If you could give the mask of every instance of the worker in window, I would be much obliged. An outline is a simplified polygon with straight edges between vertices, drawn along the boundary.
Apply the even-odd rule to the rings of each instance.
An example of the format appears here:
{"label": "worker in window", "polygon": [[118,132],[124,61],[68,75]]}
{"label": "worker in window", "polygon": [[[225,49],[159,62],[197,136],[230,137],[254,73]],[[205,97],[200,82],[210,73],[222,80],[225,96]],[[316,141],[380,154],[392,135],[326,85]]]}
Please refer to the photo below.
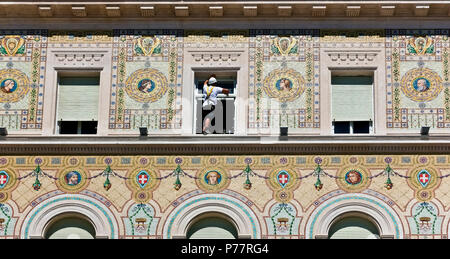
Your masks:
{"label": "worker in window", "polygon": [[219,87],[215,74],[212,74],[209,79],[204,82],[203,89],[204,100],[202,108],[203,112],[203,125],[202,132],[204,135],[209,134],[214,132],[211,130],[212,120],[216,117],[214,111],[217,104],[217,95],[221,93],[228,95],[230,91],[228,89]]}

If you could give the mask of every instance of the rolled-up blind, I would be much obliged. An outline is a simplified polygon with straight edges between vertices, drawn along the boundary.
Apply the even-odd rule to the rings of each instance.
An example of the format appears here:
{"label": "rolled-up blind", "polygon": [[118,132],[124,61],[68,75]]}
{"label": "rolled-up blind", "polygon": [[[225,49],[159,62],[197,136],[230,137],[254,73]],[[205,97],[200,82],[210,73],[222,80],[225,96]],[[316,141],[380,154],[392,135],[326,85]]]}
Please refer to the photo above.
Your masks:
{"label": "rolled-up blind", "polygon": [[332,120],[339,121],[366,121],[373,120],[373,77],[365,76],[332,76]]}
{"label": "rolled-up blind", "polygon": [[57,120],[72,121],[87,121],[98,120],[98,111],[99,89],[99,77],[60,77],[58,89],[58,107]]}

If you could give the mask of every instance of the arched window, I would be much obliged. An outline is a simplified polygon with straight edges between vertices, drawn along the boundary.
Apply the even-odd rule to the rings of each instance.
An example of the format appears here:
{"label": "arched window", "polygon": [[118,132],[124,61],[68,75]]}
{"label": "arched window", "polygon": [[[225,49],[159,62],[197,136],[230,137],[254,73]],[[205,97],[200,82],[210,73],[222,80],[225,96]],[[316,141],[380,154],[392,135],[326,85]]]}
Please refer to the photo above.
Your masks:
{"label": "arched window", "polygon": [[236,239],[238,236],[238,232],[232,220],[225,216],[217,213],[210,213],[199,216],[192,221],[189,227],[186,235],[188,239]]}
{"label": "arched window", "polygon": [[343,215],[335,219],[331,226],[329,230],[328,237],[331,239],[379,239],[380,237],[379,229],[370,217],[359,213],[357,214],[351,214]]}
{"label": "arched window", "polygon": [[60,215],[51,220],[45,232],[45,238],[48,239],[94,239],[96,235],[96,232],[94,227],[88,219],[81,215],[75,214],[68,214],[66,215]]}

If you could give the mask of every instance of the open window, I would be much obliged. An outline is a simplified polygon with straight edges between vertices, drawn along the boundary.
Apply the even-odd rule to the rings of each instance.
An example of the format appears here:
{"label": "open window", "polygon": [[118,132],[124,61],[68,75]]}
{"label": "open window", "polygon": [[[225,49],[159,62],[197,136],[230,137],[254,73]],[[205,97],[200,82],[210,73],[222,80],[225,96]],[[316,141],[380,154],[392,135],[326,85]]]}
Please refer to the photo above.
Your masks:
{"label": "open window", "polygon": [[100,81],[100,72],[59,72],[58,77],[57,115],[57,130],[58,134],[97,134],[98,116],[99,89]]}
{"label": "open window", "polygon": [[373,72],[369,71],[344,71],[332,73],[331,83],[332,93],[332,106],[331,104],[333,130],[334,134],[369,134],[373,133],[374,110],[373,77]]}
{"label": "open window", "polygon": [[203,85],[210,75],[215,74],[218,82],[218,87],[226,88],[231,92],[227,95],[223,94],[217,94],[217,104],[214,110],[214,118],[212,119],[210,132],[213,134],[234,134],[235,130],[235,116],[236,118],[235,109],[236,92],[237,82],[237,71],[196,71],[194,77],[196,90],[195,88],[194,102],[195,108],[194,107],[195,115],[195,134],[202,134],[203,123],[204,119],[208,114],[208,111],[204,111],[203,106],[204,98],[203,89]]}

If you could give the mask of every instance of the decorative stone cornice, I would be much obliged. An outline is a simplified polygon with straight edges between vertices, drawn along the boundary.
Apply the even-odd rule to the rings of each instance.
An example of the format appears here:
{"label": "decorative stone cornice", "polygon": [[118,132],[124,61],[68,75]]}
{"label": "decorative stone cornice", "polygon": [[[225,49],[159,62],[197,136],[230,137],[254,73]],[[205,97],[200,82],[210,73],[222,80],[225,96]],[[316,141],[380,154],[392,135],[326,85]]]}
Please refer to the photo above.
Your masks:
{"label": "decorative stone cornice", "polygon": [[450,143],[448,139],[440,141],[432,138],[413,141],[402,141],[400,137],[395,137],[398,141],[387,140],[379,141],[360,141],[356,140],[340,141],[298,141],[294,138],[282,141],[276,137],[271,141],[266,141],[263,137],[234,138],[222,140],[213,137],[185,139],[178,137],[145,138],[145,139],[126,137],[122,138],[108,138],[111,140],[88,140],[80,141],[68,140],[64,141],[64,138],[50,139],[43,141],[38,140],[26,141],[18,141],[6,139],[0,140],[0,154],[5,155],[94,155],[104,154],[113,155],[277,155],[282,154],[286,155],[351,154],[365,155],[372,154],[447,154],[450,149]]}
{"label": "decorative stone cornice", "polygon": [[326,52],[334,66],[338,65],[337,66],[345,64],[346,65],[368,65],[374,61],[379,53],[380,52],[376,50],[370,51],[372,50],[351,51],[333,50],[328,51],[328,50],[324,52]]}
{"label": "decorative stone cornice", "polygon": [[[202,18],[211,17],[235,18],[242,17],[287,17],[295,19],[306,19],[312,17],[319,19],[323,17],[351,17],[368,17],[373,18],[377,16],[384,17],[388,16],[405,18],[406,17],[424,17],[441,18],[448,17],[450,5],[449,1],[394,1],[356,1],[334,1],[330,0],[302,1],[243,1],[236,0],[226,1],[89,1],[85,0],[73,1],[19,1],[0,2],[1,7],[8,12],[8,18],[19,18],[23,19],[44,17],[61,18],[68,18],[67,14],[73,5],[85,7],[84,11],[72,10],[74,16],[89,18],[113,17],[136,18],[149,17],[164,19],[182,17]],[[241,8],[241,12],[235,12]]]}
{"label": "decorative stone cornice", "polygon": [[105,53],[100,52],[72,51],[74,52],[64,51],[59,51],[54,53],[55,57],[55,67],[68,67],[66,66],[72,67],[76,66],[77,67],[93,67],[102,66]]}

